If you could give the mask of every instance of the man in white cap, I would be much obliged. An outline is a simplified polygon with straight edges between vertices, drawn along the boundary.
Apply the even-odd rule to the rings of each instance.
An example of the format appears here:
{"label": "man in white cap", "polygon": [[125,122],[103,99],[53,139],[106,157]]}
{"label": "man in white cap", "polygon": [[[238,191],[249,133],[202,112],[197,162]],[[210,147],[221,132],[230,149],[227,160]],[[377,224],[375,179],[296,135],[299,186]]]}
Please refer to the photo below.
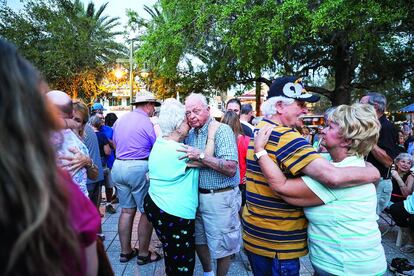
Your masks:
{"label": "man in white cap", "polygon": [[[116,158],[112,170],[112,177],[118,192],[119,203],[122,210],[119,220],[118,229],[121,246],[120,262],[127,262],[137,255],[137,263],[141,265],[152,262],[157,261],[162,257],[155,252],[149,251],[150,240],[153,228],[151,223],[148,220],[144,212],[143,205],[144,198],[147,193],[149,185],[147,174],[148,170],[148,158],[156,138],[153,125],[150,120],[155,111],[155,106],[160,106],[160,104],[152,93],[148,92],[144,92],[137,96],[132,104],[137,108],[117,120],[113,127],[113,141],[116,148]],[[138,229],[139,245],[139,251],[131,246],[131,238],[133,222],[137,208],[141,213]]]}

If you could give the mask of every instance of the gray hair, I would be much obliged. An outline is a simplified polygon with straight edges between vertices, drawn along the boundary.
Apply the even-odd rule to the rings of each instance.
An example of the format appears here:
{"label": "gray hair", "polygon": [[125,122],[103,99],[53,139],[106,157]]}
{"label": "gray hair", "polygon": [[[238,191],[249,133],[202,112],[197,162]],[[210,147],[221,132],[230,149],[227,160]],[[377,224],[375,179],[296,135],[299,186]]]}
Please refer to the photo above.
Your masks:
{"label": "gray hair", "polygon": [[158,122],[163,136],[168,136],[172,133],[179,128],[185,119],[185,106],[177,100],[173,98],[170,98],[165,100],[161,106],[160,111],[159,118]]}
{"label": "gray hair", "polygon": [[206,108],[208,105],[207,100],[205,96],[199,93],[192,93],[188,96],[187,97],[185,101],[186,102],[191,99],[195,99],[199,100]]}
{"label": "gray hair", "polygon": [[384,95],[383,95],[379,93],[370,91],[365,95],[368,96],[368,104],[372,105],[372,106],[376,107],[376,110],[380,113],[384,113],[386,108],[387,102],[387,101]]}
{"label": "gray hair", "polygon": [[402,160],[406,160],[410,161],[413,166],[414,162],[413,156],[407,153],[400,153],[395,159],[395,163],[396,163]]}
{"label": "gray hair", "polygon": [[103,119],[99,117],[96,115],[92,115],[89,120],[89,124],[92,126],[96,128],[100,128],[104,123]]}
{"label": "gray hair", "polygon": [[273,97],[264,102],[261,106],[261,111],[264,117],[272,116],[273,115],[277,113],[277,111],[275,105],[276,103],[280,101],[285,104],[288,105],[294,103],[295,99],[293,99],[281,96],[275,96],[277,97]]}

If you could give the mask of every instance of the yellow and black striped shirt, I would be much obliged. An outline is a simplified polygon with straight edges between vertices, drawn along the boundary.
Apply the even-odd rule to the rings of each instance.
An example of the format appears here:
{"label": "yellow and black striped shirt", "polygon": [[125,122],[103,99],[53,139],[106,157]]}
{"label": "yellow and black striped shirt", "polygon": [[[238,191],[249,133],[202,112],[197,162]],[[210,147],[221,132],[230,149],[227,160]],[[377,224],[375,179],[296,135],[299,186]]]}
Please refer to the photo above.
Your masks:
{"label": "yellow and black striped shirt", "polygon": [[[307,242],[307,221],[301,207],[292,206],[284,201],[274,192],[269,187],[266,180],[261,171],[260,167],[253,157],[254,151],[254,141],[252,140],[249,145],[247,154],[246,191],[246,203],[243,213],[243,237],[245,249],[255,254],[272,258],[285,259],[291,259],[303,256],[308,253]],[[272,159],[281,169],[287,177],[293,177],[300,173],[300,170],[317,158],[321,157],[303,137],[294,129],[279,125],[267,119],[263,119],[257,126],[258,130],[269,123],[275,126],[265,148]]]}

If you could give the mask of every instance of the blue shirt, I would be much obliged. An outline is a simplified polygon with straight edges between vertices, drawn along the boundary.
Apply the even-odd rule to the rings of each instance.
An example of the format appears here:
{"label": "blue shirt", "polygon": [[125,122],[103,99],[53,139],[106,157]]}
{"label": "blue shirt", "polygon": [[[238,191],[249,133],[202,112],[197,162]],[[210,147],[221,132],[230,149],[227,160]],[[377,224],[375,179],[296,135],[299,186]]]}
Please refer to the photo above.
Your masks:
{"label": "blue shirt", "polygon": [[[113,130],[111,127],[104,125],[103,124],[100,131],[101,131],[104,133],[108,140],[112,141],[113,139]],[[115,152],[111,147],[111,153],[110,155],[106,157],[106,164],[108,168],[112,168],[115,158]]]}
{"label": "blue shirt", "polygon": [[[229,160],[238,162],[238,154],[236,140],[235,136],[231,128],[227,124],[222,124],[217,131],[214,138],[214,157],[225,160]],[[206,167],[200,168],[199,187],[205,189],[212,189],[214,190],[229,187],[239,186],[238,185],[240,181],[239,169],[237,165],[237,171],[233,177],[229,177],[214,170]],[[210,118],[204,126],[199,129],[191,129],[185,142],[185,144],[192,146],[204,151],[207,142],[208,132],[208,126],[212,120]]]}
{"label": "blue shirt", "polygon": [[198,204],[198,184],[199,170],[195,168],[187,168],[187,163],[183,160],[179,160],[179,156],[183,156],[182,152],[176,151],[184,145],[171,140],[166,140],[160,137],[156,141],[151,152],[148,163],[150,183],[148,192],[155,204],[161,209],[169,214],[186,219],[195,219],[195,215]]}
{"label": "blue shirt", "polygon": [[116,146],[116,158],[124,160],[143,159],[148,157],[156,138],[153,125],[148,116],[144,111],[138,108],[124,115],[116,121],[113,127],[114,132],[113,137],[113,141]]}

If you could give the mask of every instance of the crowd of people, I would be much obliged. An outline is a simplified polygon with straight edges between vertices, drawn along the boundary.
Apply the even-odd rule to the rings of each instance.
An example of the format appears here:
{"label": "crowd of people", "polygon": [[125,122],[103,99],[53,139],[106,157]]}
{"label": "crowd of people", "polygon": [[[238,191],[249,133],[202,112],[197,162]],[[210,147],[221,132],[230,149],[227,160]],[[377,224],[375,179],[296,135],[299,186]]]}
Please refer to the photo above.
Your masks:
{"label": "crowd of people", "polygon": [[[13,45],[0,38],[0,118],[4,126],[0,140],[1,154],[0,161],[0,203],[4,210],[14,210],[0,214],[0,226],[3,230],[0,275],[114,275],[102,244],[105,238],[102,233],[100,208],[105,188],[105,212],[116,213],[113,204],[119,203],[120,211],[118,230],[120,246],[119,262],[124,263],[133,260],[140,266],[164,259],[166,275],[193,275],[196,257],[200,259],[204,275],[227,275],[234,254],[244,249],[254,275],[300,275],[300,258],[308,253],[316,275],[383,275],[388,270],[378,224],[378,214],[389,212],[399,226],[407,229],[409,239],[400,251],[414,253],[413,136],[404,126],[400,133],[385,116],[386,98],[381,94],[369,91],[358,103],[330,108],[325,115],[325,125],[320,127],[314,135],[300,124],[300,117],[308,112],[307,104],[317,102],[319,97],[306,91],[299,78],[287,76],[276,78],[270,87],[267,99],[262,105],[263,119],[253,124],[253,107],[234,98],[227,102],[224,116],[219,121],[212,118],[206,96],[196,93],[189,94],[183,104],[174,99],[165,99],[162,104],[151,92],[140,93],[131,104],[136,108],[119,118],[113,113],[103,114],[106,109],[98,102],[90,108],[81,100],[72,98],[63,91],[49,90],[40,73],[18,53]],[[408,259],[399,259],[392,262],[392,269],[403,274],[414,270]],[[161,243],[163,254],[149,250],[153,229]],[[137,210],[141,213],[137,229],[138,249],[131,244],[134,221]],[[159,116],[153,118],[159,106]],[[213,258],[217,265],[213,272]]]}

